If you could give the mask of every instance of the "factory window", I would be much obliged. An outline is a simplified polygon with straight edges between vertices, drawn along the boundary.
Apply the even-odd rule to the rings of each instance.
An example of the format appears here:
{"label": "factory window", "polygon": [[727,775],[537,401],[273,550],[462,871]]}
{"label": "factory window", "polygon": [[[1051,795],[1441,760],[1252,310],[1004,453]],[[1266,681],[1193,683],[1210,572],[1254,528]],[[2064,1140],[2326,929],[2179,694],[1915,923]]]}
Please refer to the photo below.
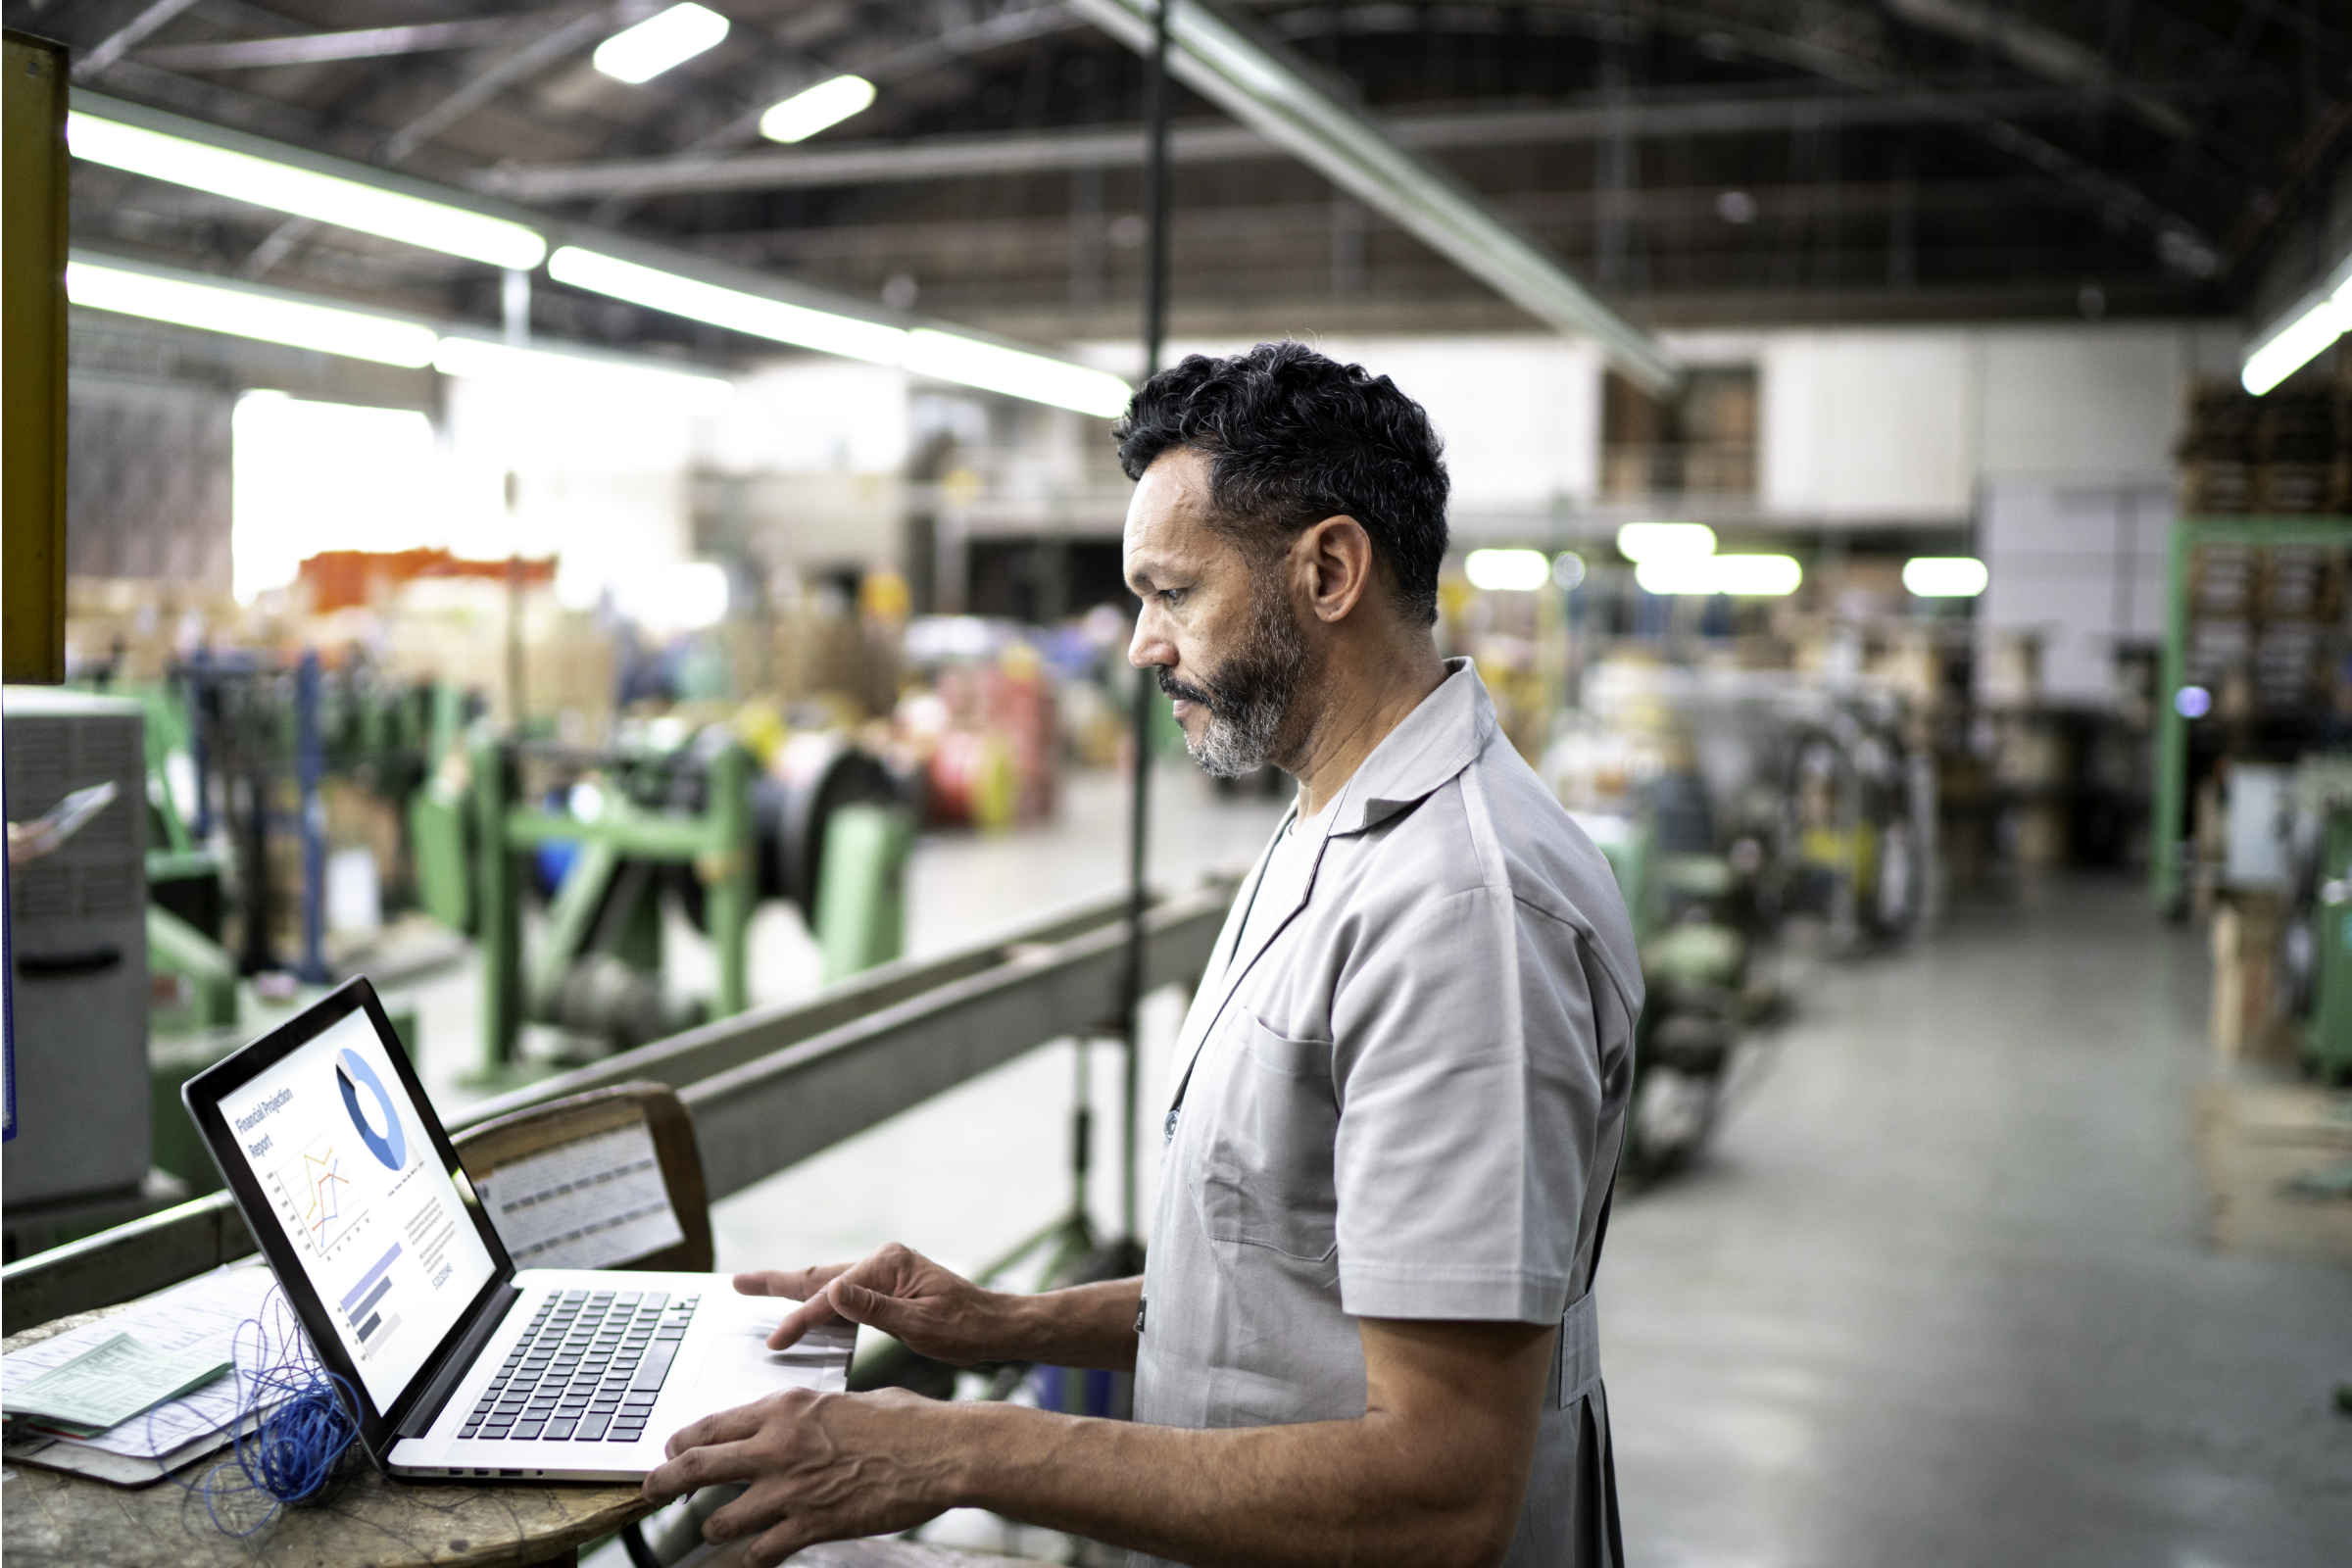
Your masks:
{"label": "factory window", "polygon": [[1003,616],[1050,625],[1102,604],[1110,604],[1129,612],[1135,602],[1122,581],[1120,545],[1117,540],[1074,540],[1053,536],[972,540],[969,546],[969,589],[965,607],[973,614]]}
{"label": "factory window", "polygon": [[1604,385],[1602,490],[1608,496],[1637,497],[1655,495],[1752,495],[1756,487],[1757,379],[1753,367],[1694,368],[1679,398],[1663,402],[1612,371]]}
{"label": "factory window", "polygon": [[240,397],[232,417],[231,564],[234,593],[242,603],[295,582],[301,561],[325,550],[388,552],[446,543],[439,455],[428,417],[415,411],[296,400],[281,392],[256,391]]}

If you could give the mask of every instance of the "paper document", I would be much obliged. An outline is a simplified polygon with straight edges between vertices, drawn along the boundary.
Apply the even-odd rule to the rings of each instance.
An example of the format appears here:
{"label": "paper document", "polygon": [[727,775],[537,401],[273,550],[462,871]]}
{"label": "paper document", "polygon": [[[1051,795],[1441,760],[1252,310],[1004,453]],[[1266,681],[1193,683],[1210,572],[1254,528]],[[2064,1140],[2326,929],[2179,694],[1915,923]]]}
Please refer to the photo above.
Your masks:
{"label": "paper document", "polygon": [[202,1353],[177,1353],[156,1349],[125,1334],[118,1334],[98,1346],[4,1394],[7,1414],[81,1438],[96,1436],[160,1403],[186,1395],[223,1375],[230,1368],[229,1358]]}
{"label": "paper document", "polygon": [[476,1189],[517,1268],[595,1269],[631,1261],[682,1242],[685,1237],[666,1192],[649,1125],[641,1121],[570,1142],[545,1152],[501,1164]]}
{"label": "paper document", "polygon": [[[122,1310],[0,1357],[0,1403],[13,1406],[16,1394],[41,1376],[123,1334],[156,1350],[225,1361],[233,1358],[232,1343],[238,1324],[259,1315],[275,1280],[268,1266],[256,1264],[219,1269],[143,1299]],[[237,1378],[222,1377],[90,1439],[63,1440],[131,1458],[156,1458],[217,1434],[224,1438],[237,1415]]]}

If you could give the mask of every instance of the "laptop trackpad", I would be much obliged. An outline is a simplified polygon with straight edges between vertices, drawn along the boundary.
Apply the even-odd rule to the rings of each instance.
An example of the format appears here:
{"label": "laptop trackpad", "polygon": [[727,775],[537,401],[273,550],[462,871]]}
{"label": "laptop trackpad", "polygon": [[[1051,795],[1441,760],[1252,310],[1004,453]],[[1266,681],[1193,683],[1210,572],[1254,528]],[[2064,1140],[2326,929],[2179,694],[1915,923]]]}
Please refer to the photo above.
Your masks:
{"label": "laptop trackpad", "polygon": [[708,1323],[707,1351],[694,1383],[703,1401],[724,1390],[726,1409],[787,1389],[802,1388],[822,1392],[843,1392],[856,1336],[856,1325],[838,1321],[812,1331],[785,1351],[769,1351],[765,1340],[796,1303],[783,1298],[747,1297],[720,1292],[706,1296],[701,1310]]}

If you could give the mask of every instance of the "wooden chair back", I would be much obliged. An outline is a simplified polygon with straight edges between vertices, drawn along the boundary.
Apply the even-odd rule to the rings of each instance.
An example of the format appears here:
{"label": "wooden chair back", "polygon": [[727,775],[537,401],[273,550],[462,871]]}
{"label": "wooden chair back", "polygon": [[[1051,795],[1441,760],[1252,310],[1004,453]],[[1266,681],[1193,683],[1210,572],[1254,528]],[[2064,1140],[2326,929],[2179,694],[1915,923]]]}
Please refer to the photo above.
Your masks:
{"label": "wooden chair back", "polygon": [[641,1256],[604,1263],[609,1268],[709,1272],[714,1267],[714,1248],[710,1218],[708,1191],[690,1115],[671,1088],[655,1082],[635,1081],[570,1096],[497,1118],[458,1134],[452,1141],[469,1180],[491,1188],[493,1208],[501,1200],[496,1178],[498,1168],[642,1122],[649,1131],[662,1178],[684,1239]]}

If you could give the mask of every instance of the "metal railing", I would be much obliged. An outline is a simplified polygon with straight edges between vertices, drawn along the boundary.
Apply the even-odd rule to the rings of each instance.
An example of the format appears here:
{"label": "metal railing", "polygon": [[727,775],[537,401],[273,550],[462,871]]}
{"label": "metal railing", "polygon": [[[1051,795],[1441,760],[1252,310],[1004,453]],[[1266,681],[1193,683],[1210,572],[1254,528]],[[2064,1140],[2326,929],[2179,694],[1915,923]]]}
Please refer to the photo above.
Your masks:
{"label": "metal railing", "polygon": [[[469,1107],[449,1123],[454,1131],[583,1090],[633,1080],[660,1081],[677,1090],[693,1115],[710,1198],[726,1197],[1052,1040],[1117,1029],[1126,933],[1124,896],[1111,896],[1046,916],[1022,928],[938,958],[884,965],[801,1003],[753,1009]],[[0,1326],[8,1332],[145,1295],[257,1250],[230,1195],[224,1191],[21,1260],[0,1271]],[[1234,885],[1220,881],[1155,903],[1148,915],[1144,990],[1198,982],[1224,918]]]}

